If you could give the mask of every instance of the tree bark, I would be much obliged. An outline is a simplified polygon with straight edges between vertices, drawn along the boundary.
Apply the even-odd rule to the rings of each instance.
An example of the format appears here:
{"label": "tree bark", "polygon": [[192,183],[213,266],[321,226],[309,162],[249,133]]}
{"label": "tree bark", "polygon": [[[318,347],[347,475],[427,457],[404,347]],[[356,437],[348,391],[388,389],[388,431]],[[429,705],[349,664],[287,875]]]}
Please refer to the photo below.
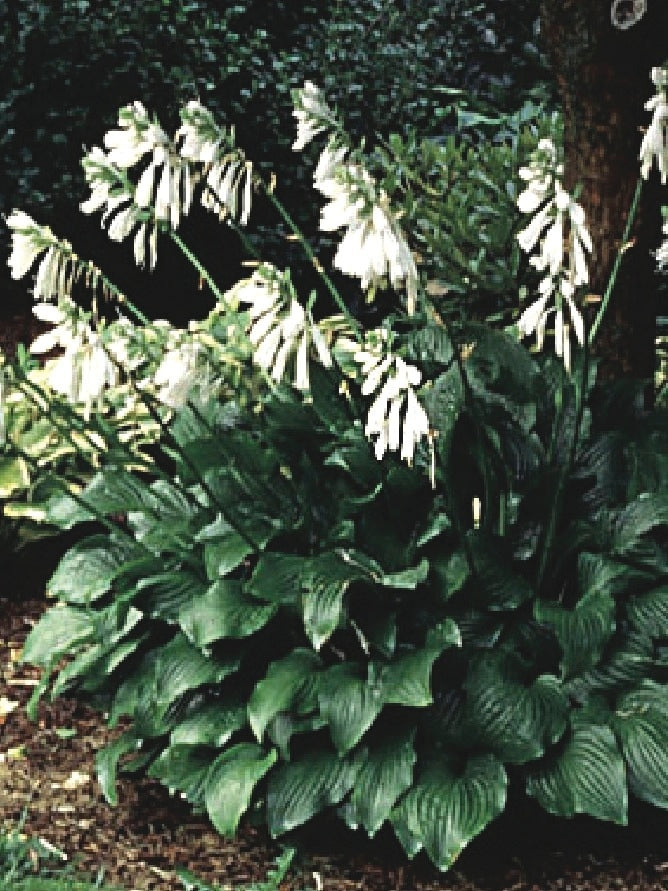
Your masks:
{"label": "tree bark", "polygon": [[[597,296],[604,293],[620,243],[641,167],[638,158],[643,129],[651,120],[643,105],[655,90],[650,77],[651,67],[663,64],[668,56],[668,1],[650,0],[647,12],[637,24],[625,31],[613,27],[610,16],[611,0],[541,0],[541,34],[559,88],[564,114],[565,186],[571,193],[577,185],[582,189],[579,199],[584,208],[595,248],[590,264],[590,291]],[[632,247],[625,253],[607,315],[598,336],[595,350],[601,361],[601,373],[606,377],[626,374],[646,380],[650,389],[654,373],[657,278],[653,253],[661,243],[661,202],[668,204],[668,189],[662,187],[656,169],[645,184],[637,217],[632,230]]]}

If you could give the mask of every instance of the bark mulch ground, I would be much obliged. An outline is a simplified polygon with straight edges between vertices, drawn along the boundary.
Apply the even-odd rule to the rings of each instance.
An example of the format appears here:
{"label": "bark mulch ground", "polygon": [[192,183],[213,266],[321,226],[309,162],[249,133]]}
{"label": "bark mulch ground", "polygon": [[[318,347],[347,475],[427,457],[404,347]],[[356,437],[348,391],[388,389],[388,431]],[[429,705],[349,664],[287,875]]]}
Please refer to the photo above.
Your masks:
{"label": "bark mulch ground", "polygon": [[[111,737],[98,714],[72,700],[40,705],[38,721],[33,724],[19,707],[0,717],[0,829],[13,828],[25,812],[25,833],[43,838],[80,862],[81,869],[93,874],[104,866],[106,880],[132,890],[173,891],[184,888],[173,872],[176,866],[184,866],[206,881],[228,889],[265,878],[281,849],[260,830],[246,825],[234,840],[221,839],[202,816],[195,815],[150,779],[119,781],[119,805],[113,809],[104,802],[94,775],[94,755]],[[388,835],[371,842],[342,831],[325,819],[307,833],[298,836],[299,854],[282,891],[298,891],[322,887],[323,891],[528,891],[584,891],[588,889],[668,889],[668,814],[638,805],[631,807],[631,828],[615,827],[581,818],[571,821],[551,819],[530,802],[512,806],[471,845],[448,875],[439,875],[423,858],[409,864]],[[25,704],[33,690],[37,673],[17,662],[25,636],[44,608],[43,601],[13,602],[0,598],[0,697]]]}

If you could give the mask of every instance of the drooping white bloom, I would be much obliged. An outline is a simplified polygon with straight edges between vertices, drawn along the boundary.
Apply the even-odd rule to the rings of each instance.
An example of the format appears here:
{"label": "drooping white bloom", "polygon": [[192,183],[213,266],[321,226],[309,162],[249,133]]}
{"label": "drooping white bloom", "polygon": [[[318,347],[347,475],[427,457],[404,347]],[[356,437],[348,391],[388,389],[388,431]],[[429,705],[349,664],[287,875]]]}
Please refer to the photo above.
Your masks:
{"label": "drooping white bloom", "polygon": [[200,351],[200,345],[193,341],[186,341],[174,348],[167,351],[155,373],[153,382],[156,388],[156,394],[158,399],[170,408],[177,409],[182,408],[187,402],[195,387],[203,382],[206,375],[206,370],[202,368],[199,361]]}
{"label": "drooping white bloom", "polygon": [[157,145],[164,145],[169,143],[168,137],[157,123],[150,120],[147,111],[141,102],[136,101],[118,110],[118,129],[108,131],[105,135],[104,142],[107,152],[107,162],[122,169],[127,169],[133,167],[147,154],[153,151]]}
{"label": "drooping white bloom", "polygon": [[651,70],[651,78],[658,92],[645,104],[645,109],[653,112],[652,120],[643,138],[639,155],[641,163],[641,174],[646,180],[655,160],[660,174],[662,183],[666,183],[668,179],[668,68],[656,67]]}
{"label": "drooping white bloom", "polygon": [[299,151],[312,141],[314,137],[328,128],[335,122],[334,115],[324,99],[321,90],[312,82],[307,80],[301,89],[293,91],[293,98],[294,106],[293,115],[297,122],[297,137],[292,147],[294,151]]}
{"label": "drooping white bloom", "polygon": [[662,244],[655,254],[658,266],[662,271],[668,264],[668,218],[663,222],[662,231],[666,237]]}
{"label": "drooping white bloom", "polygon": [[[535,334],[538,350],[543,347],[548,318],[554,313],[555,329],[554,344],[556,354],[564,359],[565,367],[570,367],[570,333],[572,329],[580,345],[584,344],[584,319],[574,300],[576,289],[588,282],[589,277],[586,254],[592,251],[592,240],[585,224],[584,210],[563,187],[561,180],[563,166],[558,163],[556,148],[550,140],[541,140],[528,166],[520,169],[520,176],[528,184],[518,198],[518,207],[522,212],[535,214],[530,222],[517,236],[521,248],[528,253],[538,250],[530,259],[531,266],[546,274],[539,284],[540,296],[523,311],[518,322],[518,330],[521,337]],[[566,310],[571,321],[567,325],[564,314]]]}
{"label": "drooping white bloom", "polygon": [[48,300],[54,297],[68,297],[76,273],[71,246],[66,240],[58,240],[49,227],[39,225],[29,215],[15,209],[6,220],[12,234],[12,248],[8,262],[12,277],[17,280],[27,274],[37,259],[43,254],[38,266],[33,289],[34,300]]}
{"label": "drooping white bloom", "polygon": [[346,274],[358,278],[365,290],[389,282],[395,289],[405,283],[407,295],[407,309],[410,315],[414,312],[417,296],[418,275],[414,259],[395,215],[391,210],[387,194],[378,188],[370,175],[360,164],[342,163],[345,153],[338,152],[328,144],[316,170],[315,187],[330,200],[321,210],[320,229],[324,231],[346,229],[334,258],[334,266]]}
{"label": "drooping white bloom", "polygon": [[284,378],[289,363],[294,364],[293,386],[301,390],[308,390],[310,385],[308,361],[313,354],[324,367],[332,367],[332,358],[326,336],[307,310],[298,301],[287,286],[281,285],[285,280],[271,264],[263,264],[248,278],[237,283],[226,295],[227,302],[233,306],[245,306],[249,316],[248,337],[254,348],[253,361],[268,373],[274,381],[279,382]]}
{"label": "drooping white bloom", "polygon": [[418,368],[391,354],[384,355],[380,349],[361,349],[354,355],[361,368],[361,372],[365,377],[361,389],[362,395],[377,394],[369,410],[365,426],[365,435],[374,440],[374,450],[377,460],[381,460],[386,451],[400,451],[401,458],[409,463],[413,460],[415,448],[422,438],[428,436],[430,429],[429,419],[414,390],[421,383],[421,373]]}

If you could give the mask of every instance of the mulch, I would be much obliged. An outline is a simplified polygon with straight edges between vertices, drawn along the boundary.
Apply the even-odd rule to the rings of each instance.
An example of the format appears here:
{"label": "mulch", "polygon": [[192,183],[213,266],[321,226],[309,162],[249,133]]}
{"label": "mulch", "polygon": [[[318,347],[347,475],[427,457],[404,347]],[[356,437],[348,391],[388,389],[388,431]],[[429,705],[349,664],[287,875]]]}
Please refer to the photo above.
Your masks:
{"label": "mulch", "polygon": [[[43,838],[78,862],[82,870],[94,875],[102,865],[107,882],[142,891],[175,891],[184,887],[174,872],[176,866],[185,867],[209,883],[228,889],[264,879],[282,848],[260,829],[246,824],[233,840],[221,838],[202,815],[193,815],[185,804],[151,779],[120,779],[118,807],[108,807],[95,780],[94,755],[119,730],[109,731],[99,715],[81,704],[65,699],[40,704],[37,722],[30,722],[22,706],[0,717],[0,830],[14,827],[24,814],[26,834]],[[668,889],[668,814],[633,802],[629,829],[580,818],[569,821],[549,817],[531,802],[514,804],[467,848],[448,875],[439,874],[421,855],[412,863],[406,860],[388,833],[372,842],[340,828],[341,824],[325,818],[290,840],[300,852],[281,891],[300,891],[322,887],[323,891],[554,891],[587,891],[591,889]],[[45,607],[44,600],[12,601],[0,598],[0,697],[26,705],[39,674],[18,662],[24,639]]]}

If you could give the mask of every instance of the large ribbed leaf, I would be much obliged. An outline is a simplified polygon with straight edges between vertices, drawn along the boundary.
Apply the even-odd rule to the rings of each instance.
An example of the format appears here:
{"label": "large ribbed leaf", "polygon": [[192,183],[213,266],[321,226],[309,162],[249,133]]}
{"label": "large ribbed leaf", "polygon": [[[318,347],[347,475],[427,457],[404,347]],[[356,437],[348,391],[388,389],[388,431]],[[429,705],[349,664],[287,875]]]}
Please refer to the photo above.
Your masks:
{"label": "large ribbed leaf", "polygon": [[261,554],[247,587],[250,593],[263,600],[279,604],[289,604],[299,602],[301,594],[301,582],[307,558],[300,555],[270,552]]}
{"label": "large ribbed leaf", "polygon": [[314,709],[317,704],[317,676],[322,668],[321,660],[312,650],[296,649],[286,657],[271,664],[264,679],[257,684],[251,695],[248,707],[248,715],[250,724],[256,739],[260,741],[269,722],[281,712],[294,710],[303,714]]}
{"label": "large ribbed leaf", "polygon": [[658,526],[668,524],[668,495],[664,491],[655,493],[643,493],[634,501],[625,506],[623,510],[618,515],[613,533],[613,548],[619,553],[627,553],[640,543],[640,539]]}
{"label": "large ribbed leaf", "polygon": [[264,626],[275,613],[278,606],[271,604],[261,604],[243,592],[240,581],[221,579],[210,586],[204,594],[183,606],[179,612],[178,621],[184,633],[192,643],[201,648],[221,638],[240,638],[249,636]]}
{"label": "large ribbed leaf", "polygon": [[638,797],[662,808],[668,808],[668,687],[647,680],[637,689],[621,697],[617,704],[613,719],[613,727],[620,741],[623,754],[627,764],[630,788]]}
{"label": "large ribbed leaf", "polygon": [[203,802],[206,777],[211,764],[211,752],[199,746],[187,745],[169,745],[151,765],[148,771],[149,775],[158,779],[170,789],[180,791],[192,805],[200,806]]}
{"label": "large ribbed leaf", "polygon": [[474,586],[475,593],[489,610],[513,610],[534,596],[533,589],[527,580],[517,572],[510,557],[503,551],[503,542],[481,531],[469,533],[470,546],[476,571]]}
{"label": "large ribbed leaf", "polygon": [[655,589],[645,594],[628,598],[626,605],[627,615],[636,629],[649,637],[668,637],[668,587],[664,586]]}
{"label": "large ribbed leaf", "polygon": [[536,601],[534,605],[534,616],[537,621],[552,626],[563,653],[561,664],[562,676],[566,678],[579,674],[597,664],[605,647],[615,630],[615,601],[607,591],[600,590],[583,596],[573,609],[566,609],[555,603],[544,601]]}
{"label": "large ribbed leaf", "polygon": [[436,660],[447,647],[461,645],[461,638],[458,627],[450,618],[428,632],[425,644],[422,648],[399,652],[392,661],[377,667],[382,684],[384,701],[388,703],[416,707],[424,707],[432,703],[432,695],[430,678],[432,666]]}
{"label": "large ribbed leaf", "polygon": [[593,694],[608,691],[616,691],[622,688],[630,688],[647,675],[653,663],[653,647],[651,638],[638,632],[630,632],[625,635],[615,647],[606,653],[599,664],[568,681],[565,686],[568,693],[583,702]]}
{"label": "large ribbed leaf", "polygon": [[14,457],[0,456],[0,499],[9,499],[18,490],[24,489],[30,484],[30,475],[28,465],[24,458],[20,457]]}
{"label": "large ribbed leaf", "polygon": [[457,858],[465,846],[491,822],[505,808],[507,779],[503,765],[490,754],[470,757],[463,771],[458,770],[444,758],[423,771],[414,785],[394,810],[391,819],[395,832],[410,858],[423,848],[437,867],[442,870],[448,869]]}
{"label": "large ribbed leaf", "polygon": [[612,558],[603,554],[584,552],[579,555],[578,562],[578,577],[580,589],[583,595],[600,593],[605,592],[614,596],[631,590],[639,584],[651,580],[652,576],[646,571],[630,565],[621,560]]}
{"label": "large ribbed leaf", "polygon": [[535,798],[546,810],[559,816],[571,817],[580,813],[626,825],[627,819],[627,789],[624,762],[611,729],[607,726],[579,724],[572,729],[570,738],[561,752],[549,758],[527,777],[526,792]]}
{"label": "large ribbed leaf", "polygon": [[140,742],[134,732],[130,730],[117,737],[114,741],[98,751],[96,758],[96,769],[98,781],[105,799],[110,805],[115,806],[118,802],[116,786],[116,781],[118,762],[123,755],[137,751]]}
{"label": "large ribbed leaf", "polygon": [[248,743],[241,743],[224,751],[211,765],[206,777],[205,792],[205,802],[207,811],[216,829],[223,835],[231,835],[236,831],[240,817],[247,809],[255,786],[276,761],[276,754],[273,750],[267,753],[259,745]]}
{"label": "large ribbed leaf", "polygon": [[198,706],[188,712],[186,717],[173,728],[170,735],[170,742],[172,746],[181,744],[210,746],[217,748],[222,747],[230,738],[235,731],[240,729],[246,724],[246,709],[242,701],[215,700]]}
{"label": "large ribbed leaf", "polygon": [[368,578],[368,573],[355,562],[347,559],[347,554],[330,552],[311,559],[308,563],[308,567],[302,578],[303,592],[303,620],[306,633],[316,651],[326,642],[342,621],[344,596],[352,581]]}
{"label": "large ribbed leaf", "polygon": [[332,740],[340,754],[344,754],[354,747],[374,721],[382,709],[384,702],[382,685],[369,678],[361,677],[352,665],[343,664],[332,667],[320,676],[318,697],[320,712],[329,725]]}
{"label": "large ribbed leaf", "polygon": [[108,591],[112,583],[126,562],[142,554],[143,550],[130,539],[106,535],[93,535],[77,543],[66,552],[47,585],[50,594],[71,604],[85,604],[96,600]]}
{"label": "large ribbed leaf", "polygon": [[207,588],[206,583],[196,573],[183,569],[179,569],[146,576],[136,584],[136,590],[139,596],[137,601],[146,612],[156,618],[160,618],[172,623],[176,623],[181,609],[190,602],[202,596]]}
{"label": "large ribbed leaf", "polygon": [[155,662],[154,693],[156,705],[165,708],[184,693],[205,684],[218,682],[233,672],[238,668],[238,660],[219,661],[210,656],[205,656],[181,634],[177,634],[170,642],[158,651]]}
{"label": "large ribbed leaf", "polygon": [[320,752],[306,755],[293,762],[284,764],[272,771],[268,781],[267,802],[267,820],[270,833],[275,837],[304,823],[325,808],[339,803],[354,784],[360,768],[360,761],[349,756],[344,759],[334,752]]}
{"label": "large ribbed leaf", "polygon": [[94,639],[95,631],[94,617],[85,610],[67,606],[58,605],[46,611],[28,635],[23,651],[22,661],[44,667],[57,660],[60,656],[72,653],[83,644]]}
{"label": "large ribbed leaf", "polygon": [[399,796],[410,786],[416,757],[413,745],[415,734],[415,728],[399,729],[386,737],[382,743],[374,746],[368,751],[358,774],[350,800],[343,808],[344,817],[349,826],[355,830],[361,824],[370,836],[374,835],[389,816]]}
{"label": "large ribbed leaf", "polygon": [[253,546],[248,539],[230,525],[223,517],[219,516],[215,521],[201,529],[195,537],[195,541],[204,543],[204,555],[207,577],[213,581],[226,575],[240,565],[244,559],[253,552]]}
{"label": "large ribbed leaf", "polygon": [[540,676],[530,683],[525,685],[512,656],[502,653],[491,653],[481,657],[472,665],[465,683],[466,697],[465,719],[470,740],[475,744],[492,750],[502,762],[520,764],[541,757],[548,746],[556,742],[563,734],[568,721],[569,703],[558,679],[549,675]]}

